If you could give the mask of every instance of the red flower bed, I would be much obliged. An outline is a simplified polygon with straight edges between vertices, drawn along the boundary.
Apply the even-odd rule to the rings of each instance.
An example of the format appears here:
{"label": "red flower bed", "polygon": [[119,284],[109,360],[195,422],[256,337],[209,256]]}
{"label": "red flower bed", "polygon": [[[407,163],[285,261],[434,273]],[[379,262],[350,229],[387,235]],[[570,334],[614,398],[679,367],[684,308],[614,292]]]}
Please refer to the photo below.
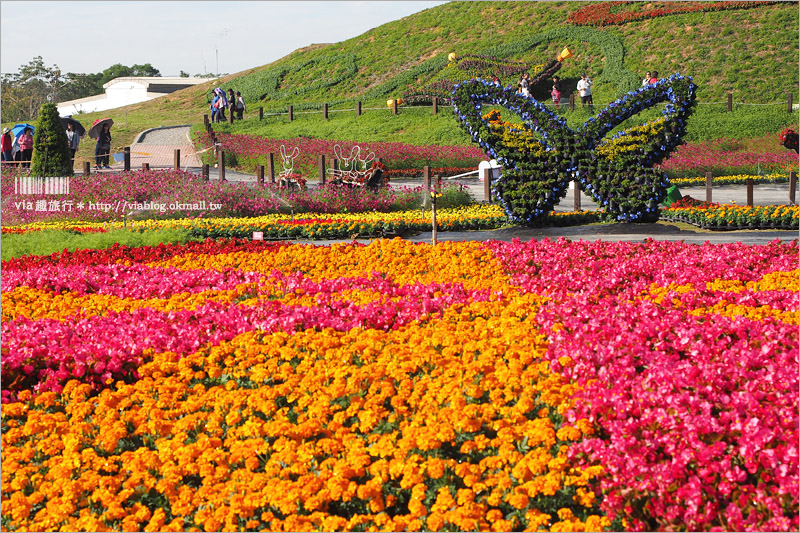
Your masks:
{"label": "red flower bed", "polygon": [[311,225],[320,224],[329,224],[346,222],[347,221],[336,219],[302,219],[300,220],[284,220],[278,221],[279,224],[293,226]]}
{"label": "red flower bed", "polygon": [[623,24],[629,22],[664,16],[684,13],[716,11],[754,8],[776,3],[775,1],[731,1],[709,2],[665,2],[663,7],[635,11],[611,12],[614,7],[635,3],[624,1],[613,1],[589,5],[571,13],[567,18],[567,22],[572,24],[602,26]]}
{"label": "red flower bed", "polygon": [[[41,231],[46,228],[0,228],[0,233],[5,234],[23,234],[37,231]],[[106,229],[98,227],[75,227],[71,228],[67,228],[64,230],[77,233],[107,233]]]}
{"label": "red flower bed", "polygon": [[701,209],[720,205],[717,203],[711,203],[695,199],[688,195],[682,197],[679,201],[673,202],[670,206],[670,208],[701,208]]}
{"label": "red flower bed", "polygon": [[201,242],[190,241],[182,244],[160,244],[156,246],[146,246],[134,247],[117,244],[105,249],[81,249],[73,252],[65,251],[54,253],[47,256],[25,256],[4,261],[1,268],[5,271],[10,271],[55,264],[62,265],[94,265],[120,263],[141,263],[165,260],[179,255],[194,254],[216,255],[241,251],[246,252],[274,252],[287,245],[284,243],[272,243],[236,238],[232,239],[208,240]]}

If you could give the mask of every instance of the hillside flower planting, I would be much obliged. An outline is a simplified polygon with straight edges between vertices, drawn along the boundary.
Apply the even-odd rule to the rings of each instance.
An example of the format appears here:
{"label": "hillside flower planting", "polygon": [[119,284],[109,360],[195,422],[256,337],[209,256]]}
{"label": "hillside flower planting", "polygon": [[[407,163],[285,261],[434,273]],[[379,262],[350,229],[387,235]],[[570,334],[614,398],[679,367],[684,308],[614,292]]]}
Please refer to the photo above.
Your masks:
{"label": "hillside flower planting", "polygon": [[483,54],[463,54],[450,61],[418,86],[403,95],[403,102],[410,104],[429,104],[435,96],[441,104],[449,105],[452,91],[454,85],[475,78],[490,78],[496,75],[503,85],[512,85],[519,79],[519,75],[526,72],[531,76],[530,83],[531,88],[546,84],[562,66],[562,62],[551,58],[547,63],[531,64],[525,62],[513,61]]}
{"label": "hillside flower planting", "polygon": [[[623,24],[628,22],[684,13],[718,11],[736,9],[749,9],[776,3],[773,1],[725,1],[696,3],[692,2],[659,2],[660,7],[652,7],[652,4],[647,4],[647,8],[641,9],[636,2],[612,1],[592,4],[571,13],[567,18],[567,22],[578,25],[585,25],[602,26]],[[632,9],[618,10],[622,6],[636,6]]]}
{"label": "hillside flower planting", "polygon": [[798,242],[759,246],[555,241],[413,244],[399,239],[321,247],[233,239],[139,248],[124,247],[18,258],[2,263],[2,525],[9,530],[517,530],[796,530],[798,526]]}
{"label": "hillside flower planting", "polygon": [[777,149],[773,152],[751,152],[739,150],[733,151],[728,148],[730,140],[720,139],[715,141],[688,143],[678,147],[675,152],[658,167],[673,177],[684,177],[693,176],[700,172],[711,172],[717,175],[738,174],[767,174],[779,169],[787,172],[791,170],[797,171],[798,159],[797,154],[786,150]]}

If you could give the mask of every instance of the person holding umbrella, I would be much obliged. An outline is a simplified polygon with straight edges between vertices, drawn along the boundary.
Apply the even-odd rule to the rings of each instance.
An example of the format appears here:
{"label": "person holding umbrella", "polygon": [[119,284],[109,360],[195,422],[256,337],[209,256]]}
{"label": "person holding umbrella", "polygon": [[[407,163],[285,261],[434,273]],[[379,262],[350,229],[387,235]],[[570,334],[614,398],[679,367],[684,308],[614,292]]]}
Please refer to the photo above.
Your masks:
{"label": "person holding umbrella", "polygon": [[113,120],[109,118],[95,120],[89,131],[89,136],[97,140],[95,151],[96,164],[95,169],[108,169],[112,168],[108,164],[111,145],[111,139],[110,128],[113,124]]}
{"label": "person holding umbrella", "polygon": [[218,87],[213,90],[219,96],[219,106],[217,116],[217,122],[224,121],[226,120],[225,110],[228,106],[228,102],[226,94],[224,90]]}

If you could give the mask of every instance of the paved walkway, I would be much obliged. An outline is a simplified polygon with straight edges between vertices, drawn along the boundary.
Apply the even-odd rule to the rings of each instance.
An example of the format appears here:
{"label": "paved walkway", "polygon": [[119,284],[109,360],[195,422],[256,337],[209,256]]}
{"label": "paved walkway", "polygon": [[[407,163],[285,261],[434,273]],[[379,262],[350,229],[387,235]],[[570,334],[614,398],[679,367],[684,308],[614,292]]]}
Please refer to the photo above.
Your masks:
{"label": "paved walkway", "polygon": [[[192,144],[189,137],[190,126],[179,126],[175,127],[156,128],[142,132],[136,142],[130,145],[131,157],[131,169],[140,169],[146,162],[153,169],[174,168],[176,149],[180,150],[180,167],[184,170],[196,171],[202,168],[202,164],[199,158],[195,153],[196,149]],[[117,153],[115,157],[110,158],[111,170],[98,170],[92,169],[92,172],[112,172],[124,170],[124,163],[121,153]]]}

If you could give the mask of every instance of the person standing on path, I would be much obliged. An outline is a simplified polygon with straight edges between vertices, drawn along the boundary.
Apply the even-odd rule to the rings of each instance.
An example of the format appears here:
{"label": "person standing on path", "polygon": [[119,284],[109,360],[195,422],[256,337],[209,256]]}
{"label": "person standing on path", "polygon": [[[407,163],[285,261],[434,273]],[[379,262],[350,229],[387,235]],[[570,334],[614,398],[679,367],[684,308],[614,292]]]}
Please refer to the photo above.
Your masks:
{"label": "person standing on path", "polygon": [[217,122],[226,121],[225,110],[227,108],[228,104],[225,94],[225,91],[219,88],[218,87],[215,91],[219,99],[218,103]]}
{"label": "person standing on path", "polygon": [[66,133],[70,150],[73,167],[75,160],[75,155],[78,149],[80,140],[80,135],[74,128],[73,124],[71,122],[67,124]]}
{"label": "person standing on path", "polygon": [[23,135],[18,139],[21,155],[22,167],[26,168],[30,168],[32,158],[33,146],[33,138],[30,128],[25,128]]}
{"label": "person standing on path", "polygon": [[530,97],[530,81],[528,73],[524,73],[520,81],[521,93],[525,96]]}
{"label": "person standing on path", "polygon": [[230,115],[230,121],[232,124],[235,117],[236,109],[236,98],[233,90],[228,88],[228,103]]}
{"label": "person standing on path", "polygon": [[2,139],[0,147],[2,152],[2,161],[7,162],[13,161],[12,154],[12,150],[13,144],[9,128],[4,128],[2,134]]}
{"label": "person standing on path", "polygon": [[556,109],[557,110],[559,109],[559,105],[561,96],[561,84],[559,76],[553,76],[553,84],[551,92],[551,96]]}
{"label": "person standing on path", "polygon": [[98,133],[95,151],[96,164],[95,169],[110,169],[109,162],[109,158],[111,143],[110,125],[106,123]]}
{"label": "person standing on path", "polygon": [[593,83],[591,79],[586,76],[585,74],[581,74],[581,79],[577,85],[577,89],[579,93],[583,107],[586,107],[587,103],[591,107],[593,107],[593,104],[591,88]]}
{"label": "person standing on path", "polygon": [[212,91],[212,99],[210,109],[211,107],[211,122],[214,123],[219,122],[219,97],[216,93]]}
{"label": "person standing on path", "polygon": [[243,114],[245,110],[245,104],[244,100],[239,91],[236,91],[236,102],[237,118],[241,121],[243,118]]}

